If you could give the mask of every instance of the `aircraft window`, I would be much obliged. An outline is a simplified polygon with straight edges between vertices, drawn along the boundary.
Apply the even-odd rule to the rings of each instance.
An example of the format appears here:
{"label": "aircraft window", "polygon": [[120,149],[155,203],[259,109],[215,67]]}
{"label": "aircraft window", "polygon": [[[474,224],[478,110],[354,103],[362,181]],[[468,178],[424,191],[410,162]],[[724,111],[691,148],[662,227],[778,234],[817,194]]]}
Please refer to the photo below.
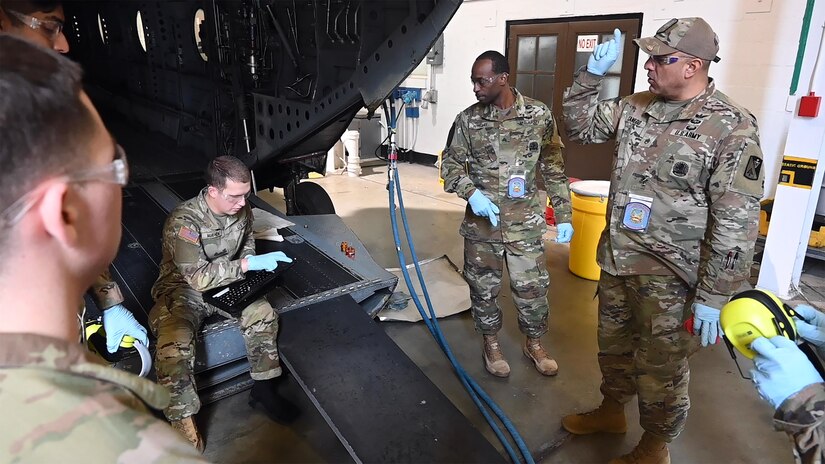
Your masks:
{"label": "aircraft window", "polygon": [[269,116],[273,116],[274,112],[273,106],[270,102],[270,104],[268,104],[268,112]]}
{"label": "aircraft window", "polygon": [[194,21],[194,35],[196,46],[201,57],[204,61],[208,61],[208,59],[202,38],[201,33],[201,29],[202,25],[205,20],[205,13],[203,9],[199,9],[195,12]]}
{"label": "aircraft window", "polygon": [[264,134],[264,128],[262,124],[259,124],[258,127],[258,131],[260,136],[263,136]]}
{"label": "aircraft window", "polygon": [[97,17],[98,21],[99,31],[101,40],[104,45],[108,45],[109,43],[108,29],[107,26],[106,21],[99,13]]}
{"label": "aircraft window", "polygon": [[145,32],[142,18],[142,14],[139,10],[136,15],[136,28],[139,42],[144,52],[148,51],[147,50]]}

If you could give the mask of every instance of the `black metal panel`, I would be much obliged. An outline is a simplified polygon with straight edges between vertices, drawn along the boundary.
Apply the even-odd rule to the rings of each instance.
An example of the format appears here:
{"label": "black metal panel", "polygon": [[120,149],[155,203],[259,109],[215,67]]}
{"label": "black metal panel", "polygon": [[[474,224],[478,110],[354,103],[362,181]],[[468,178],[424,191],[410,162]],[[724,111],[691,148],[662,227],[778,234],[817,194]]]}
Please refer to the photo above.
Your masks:
{"label": "black metal panel", "polygon": [[[159,266],[162,256],[162,242],[161,242],[163,226],[168,213],[163,209],[139,186],[124,188],[123,195],[124,204],[123,209],[129,213],[122,216],[122,222],[124,226],[132,235],[135,241],[145,250],[148,256]],[[157,268],[154,275],[157,277]]]}
{"label": "black metal panel", "polygon": [[[284,186],[290,178],[303,176],[320,164],[304,165],[300,159],[308,155],[325,152],[336,142],[357,110],[365,104],[372,109],[419,63],[457,9],[461,0],[181,0],[120,2],[102,0],[65,3],[70,54],[85,67],[89,94],[108,120],[115,113],[133,128],[166,141],[161,143],[145,140],[146,147],[172,146],[171,153],[154,156],[162,169],[149,171],[160,177],[181,166],[174,159],[194,156],[200,160],[185,166],[197,172],[215,155],[234,154],[262,174],[258,187]],[[195,14],[203,9],[199,37],[195,37]],[[145,37],[145,51],[138,41],[139,31]],[[139,12],[143,24],[138,28],[136,21]],[[155,164],[138,163],[141,169]],[[147,173],[136,168],[138,176]]]}
{"label": "black metal panel", "polygon": [[274,251],[282,251],[289,256],[296,258],[296,263],[282,277],[282,286],[296,298],[302,298],[344,286],[361,280],[355,276],[305,241],[299,236],[286,232],[285,241],[281,242],[266,241],[260,240],[255,242],[258,254]]}
{"label": "black metal panel", "polygon": [[344,296],[282,314],[279,348],[286,364],[351,454],[361,462],[451,462],[505,462],[501,455],[385,333],[350,297]]}
{"label": "black metal panel", "polygon": [[198,177],[193,179],[168,180],[164,182],[165,185],[179,196],[183,201],[196,197],[206,185],[204,179]]}

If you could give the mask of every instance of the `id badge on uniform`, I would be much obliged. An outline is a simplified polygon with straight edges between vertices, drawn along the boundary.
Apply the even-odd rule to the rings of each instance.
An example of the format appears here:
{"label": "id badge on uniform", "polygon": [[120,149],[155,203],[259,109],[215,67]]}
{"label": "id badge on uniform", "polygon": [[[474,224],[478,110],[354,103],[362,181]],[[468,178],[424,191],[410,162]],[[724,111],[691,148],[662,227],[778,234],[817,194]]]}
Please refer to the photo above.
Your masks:
{"label": "id badge on uniform", "polygon": [[649,224],[653,199],[652,197],[632,193],[628,193],[629,200],[625,207],[622,223],[622,227],[637,232],[645,232]]}
{"label": "id badge on uniform", "polygon": [[507,183],[507,194],[510,199],[522,198],[525,196],[526,182],[526,176],[523,169],[519,168],[511,172],[511,173]]}

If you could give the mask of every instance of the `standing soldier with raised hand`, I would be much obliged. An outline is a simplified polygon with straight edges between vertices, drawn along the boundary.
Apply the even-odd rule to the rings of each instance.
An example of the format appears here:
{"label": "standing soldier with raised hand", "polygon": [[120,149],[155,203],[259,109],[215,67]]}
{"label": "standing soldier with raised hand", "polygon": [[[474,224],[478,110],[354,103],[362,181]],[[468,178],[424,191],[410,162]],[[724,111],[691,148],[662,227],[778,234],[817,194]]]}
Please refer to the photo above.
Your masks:
{"label": "standing soldier with raised hand", "polygon": [[638,395],[641,426],[645,431],[636,449],[610,463],[670,463],[667,445],[683,430],[690,404],[688,393],[689,374],[688,357],[698,346],[697,339],[685,330],[685,321],[692,320],[694,332],[705,346],[717,342],[719,310],[748,278],[758,229],[759,201],[763,191],[762,157],[755,117],[718,90],[708,74],[709,63],[718,61],[718,37],[702,18],[671,19],[652,37],[635,40],[640,49],[649,55],[645,65],[650,90],[621,98],[597,101],[603,76],[617,59],[622,34],[616,29],[614,39],[597,47],[564,96],[564,118],[570,140],[586,143],[600,143],[617,138],[607,213],[607,225],[598,244],[598,261],[600,266],[598,343],[604,401],[595,411],[563,417],[563,426],[574,435],[601,432],[624,433],[627,428],[623,405]]}

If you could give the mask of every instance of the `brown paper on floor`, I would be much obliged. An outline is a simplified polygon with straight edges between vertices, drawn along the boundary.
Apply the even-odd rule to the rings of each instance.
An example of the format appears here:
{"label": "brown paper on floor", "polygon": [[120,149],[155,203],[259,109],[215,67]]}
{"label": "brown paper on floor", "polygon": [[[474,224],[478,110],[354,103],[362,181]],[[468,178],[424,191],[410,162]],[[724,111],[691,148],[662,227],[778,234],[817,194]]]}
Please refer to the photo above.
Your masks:
{"label": "brown paper on floor", "polygon": [[[438,258],[422,261],[420,265],[425,284],[437,317],[446,317],[470,309],[469,287],[455,265],[445,254]],[[388,307],[382,310],[378,315],[379,321],[399,321],[414,322],[422,320],[414,301],[410,298],[405,309],[395,310]],[[414,264],[406,266],[417,295],[427,314],[429,312],[417,276]],[[411,295],[400,268],[386,269],[399,278],[399,283],[395,291]]]}

